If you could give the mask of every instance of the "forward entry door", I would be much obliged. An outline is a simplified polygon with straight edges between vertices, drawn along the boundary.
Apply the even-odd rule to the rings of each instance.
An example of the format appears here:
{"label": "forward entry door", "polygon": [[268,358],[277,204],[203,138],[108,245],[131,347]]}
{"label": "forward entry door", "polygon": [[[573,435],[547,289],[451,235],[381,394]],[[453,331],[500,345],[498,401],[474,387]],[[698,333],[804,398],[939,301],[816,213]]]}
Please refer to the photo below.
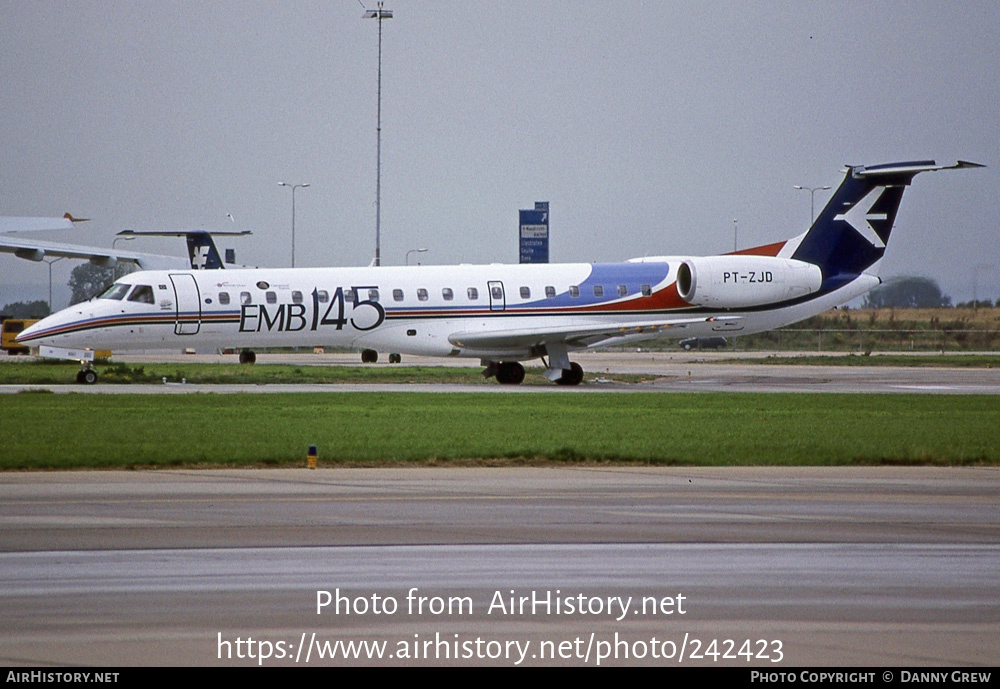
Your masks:
{"label": "forward entry door", "polygon": [[171,274],[169,277],[173,286],[175,297],[176,314],[175,319],[175,335],[190,335],[197,334],[200,330],[202,312],[199,289],[194,277],[188,274]]}

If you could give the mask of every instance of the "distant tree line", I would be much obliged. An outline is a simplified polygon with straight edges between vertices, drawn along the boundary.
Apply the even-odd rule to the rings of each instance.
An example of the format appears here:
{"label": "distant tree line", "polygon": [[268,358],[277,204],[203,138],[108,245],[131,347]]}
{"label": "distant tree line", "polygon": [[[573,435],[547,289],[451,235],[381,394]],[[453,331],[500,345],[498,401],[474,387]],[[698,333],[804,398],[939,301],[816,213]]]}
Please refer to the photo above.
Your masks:
{"label": "distant tree line", "polygon": [[952,306],[951,297],[942,293],[936,281],[930,278],[918,276],[909,276],[889,280],[869,292],[865,297],[863,303],[863,308],[927,308],[948,307]]}
{"label": "distant tree line", "polygon": [[7,304],[0,308],[0,315],[17,319],[39,319],[48,316],[51,312],[49,305],[45,300],[36,300],[28,302],[16,302]]}

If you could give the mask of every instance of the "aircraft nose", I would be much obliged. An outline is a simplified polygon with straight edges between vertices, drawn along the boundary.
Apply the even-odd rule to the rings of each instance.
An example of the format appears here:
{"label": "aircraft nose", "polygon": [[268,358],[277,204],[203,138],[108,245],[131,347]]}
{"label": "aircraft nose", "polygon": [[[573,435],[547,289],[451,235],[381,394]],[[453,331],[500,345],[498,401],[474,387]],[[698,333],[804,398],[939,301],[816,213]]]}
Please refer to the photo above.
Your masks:
{"label": "aircraft nose", "polygon": [[53,326],[57,324],[59,320],[53,314],[30,326],[17,335],[15,339],[18,343],[29,344],[38,344],[47,332],[51,331]]}

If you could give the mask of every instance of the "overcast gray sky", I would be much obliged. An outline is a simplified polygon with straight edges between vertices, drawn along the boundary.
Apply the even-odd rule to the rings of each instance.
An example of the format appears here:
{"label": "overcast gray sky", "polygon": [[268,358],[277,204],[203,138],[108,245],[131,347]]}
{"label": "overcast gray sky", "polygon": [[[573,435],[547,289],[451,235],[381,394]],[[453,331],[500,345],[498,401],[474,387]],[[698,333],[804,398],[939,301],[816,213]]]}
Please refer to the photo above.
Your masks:
{"label": "overcast gray sky", "polygon": [[[928,158],[985,162],[989,169],[920,175],[904,198],[882,273],[932,275],[955,300],[970,299],[975,278],[982,296],[1000,298],[1000,2],[875,2],[568,2],[392,0],[393,19],[383,23],[382,264],[403,264],[407,249],[427,247],[422,263],[517,262],[517,209],[551,202],[552,261],[616,261],[649,254],[710,254],[731,250],[736,217],[741,248],[787,238],[802,231],[809,222],[809,194],[792,186],[838,185],[841,166]],[[251,229],[254,236],[225,242],[249,265],[287,266],[290,262],[291,192],[277,182],[312,184],[296,192],[296,263],[300,266],[367,265],[374,254],[376,139],[377,22],[363,19],[359,0],[296,2],[170,1],[149,2],[0,0],[0,108],[3,112],[0,215],[79,215],[93,219],[71,232],[47,233],[40,238],[110,246],[117,230]],[[0,254],[0,303],[47,296],[47,267]],[[182,254],[179,238],[130,242],[132,250]],[[74,261],[55,263],[53,281],[64,286]]]}

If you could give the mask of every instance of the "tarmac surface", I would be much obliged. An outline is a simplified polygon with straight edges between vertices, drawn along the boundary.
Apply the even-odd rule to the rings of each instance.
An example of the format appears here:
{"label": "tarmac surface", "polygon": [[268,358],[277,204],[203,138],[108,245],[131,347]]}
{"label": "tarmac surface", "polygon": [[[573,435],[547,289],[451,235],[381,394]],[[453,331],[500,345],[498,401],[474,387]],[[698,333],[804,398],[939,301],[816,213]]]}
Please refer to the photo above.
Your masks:
{"label": "tarmac surface", "polygon": [[[162,385],[80,385],[68,380],[65,385],[0,385],[0,393],[15,393],[27,388],[46,388],[60,393],[122,394],[242,393],[349,391],[490,392],[509,394],[538,394],[573,391],[583,393],[606,392],[777,392],[972,394],[1000,394],[1000,368],[967,368],[876,366],[779,365],[749,362],[768,356],[760,353],[736,354],[729,352],[596,352],[575,353],[572,358],[584,367],[585,383],[573,389],[544,383],[539,385],[502,386],[493,382],[477,385],[433,384],[227,385],[166,384]],[[257,366],[279,363],[301,366],[361,365],[357,354],[259,354]],[[163,354],[116,355],[113,361],[134,364],[153,362],[235,363],[235,355],[161,353]],[[477,360],[446,358],[408,357],[403,365],[481,368]],[[642,376],[636,383],[614,383],[602,377],[612,373]],[[372,366],[389,368],[395,366],[381,362]],[[528,362],[525,368],[540,367],[536,362]],[[735,358],[738,363],[720,363]]]}
{"label": "tarmac surface", "polygon": [[5,665],[455,665],[725,665],[737,667],[995,665],[1000,649],[1000,472],[994,468],[697,468],[581,467],[573,468],[362,469],[11,473],[0,482],[0,606],[4,610],[0,662]]}
{"label": "tarmac surface", "polygon": [[[1000,468],[666,468],[591,466],[558,468],[419,468],[0,473],[0,664],[5,666],[262,665],[719,665],[774,670],[805,666],[927,667],[996,665],[1000,644]],[[998,394],[1000,371],[992,369],[783,366],[716,362],[733,354],[581,353],[587,379],[575,393],[644,391],[917,392],[928,394]],[[568,391],[556,386],[490,385],[158,386],[50,386],[58,392],[149,394],[163,393],[394,390],[539,394]],[[300,365],[357,364],[356,355],[260,355],[258,366],[276,360]],[[603,384],[602,373],[636,373],[649,378],[634,384]],[[477,361],[413,360],[405,364],[479,366]],[[155,360],[215,360],[219,357],[165,354]]]}

